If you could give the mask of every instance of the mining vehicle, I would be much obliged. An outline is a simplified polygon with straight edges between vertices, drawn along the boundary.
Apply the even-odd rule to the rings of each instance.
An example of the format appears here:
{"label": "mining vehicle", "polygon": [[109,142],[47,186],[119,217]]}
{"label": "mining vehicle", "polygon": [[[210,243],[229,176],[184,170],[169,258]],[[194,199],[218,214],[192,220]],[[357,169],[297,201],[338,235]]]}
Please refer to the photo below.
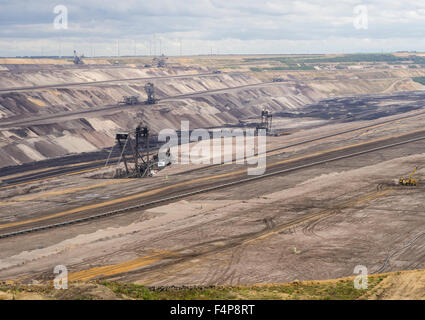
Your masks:
{"label": "mining vehicle", "polygon": [[417,169],[417,166],[408,178],[399,178],[399,184],[405,186],[417,186],[417,180],[412,178]]}

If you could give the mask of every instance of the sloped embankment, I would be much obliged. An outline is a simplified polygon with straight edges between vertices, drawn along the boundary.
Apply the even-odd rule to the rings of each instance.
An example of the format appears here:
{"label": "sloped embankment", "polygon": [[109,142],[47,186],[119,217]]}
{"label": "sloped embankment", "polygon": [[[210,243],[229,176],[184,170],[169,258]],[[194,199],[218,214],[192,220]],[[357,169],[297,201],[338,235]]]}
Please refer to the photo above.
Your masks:
{"label": "sloped embankment", "polygon": [[[123,96],[128,95],[139,95],[141,100],[146,100],[146,95],[144,85],[149,81],[144,79],[135,81],[125,81],[117,83],[109,83],[99,84],[95,86],[85,85],[74,87],[54,88],[5,93],[0,94],[0,119],[8,122],[18,120],[22,120],[22,117],[30,117],[61,113],[73,111],[82,111],[109,106],[116,106],[118,102],[123,100]],[[227,75],[226,74],[213,76],[191,76],[187,78],[171,78],[150,80],[155,86],[155,93],[157,98],[162,98],[211,90],[217,90],[254,84],[260,82],[256,79],[243,74],[235,74]]]}
{"label": "sloped embankment", "polygon": [[[115,132],[130,130],[142,121],[147,122],[154,133],[166,128],[179,129],[181,120],[189,120],[191,128],[207,128],[239,123],[242,119],[257,118],[264,106],[275,112],[290,111],[304,106],[325,97],[308,86],[297,84],[260,84],[258,80],[246,74],[236,73],[234,74],[221,74],[205,77],[177,78],[154,81],[158,98],[168,98],[155,105],[142,105],[127,107],[116,106],[116,102],[122,99],[122,95],[139,94],[143,100],[145,81],[135,83],[111,84],[93,87],[40,90],[31,92],[16,93],[12,96],[3,97],[2,105],[8,121],[43,115],[55,115],[64,111],[78,112],[100,108],[113,104],[112,108],[93,114],[85,114],[59,117],[39,123],[11,126],[0,130],[0,166],[7,166],[63,156],[68,154],[94,151],[114,145]],[[172,98],[168,97],[197,93],[201,91],[201,95]],[[27,108],[20,100],[24,100],[32,106]]]}
{"label": "sloped embankment", "polygon": [[413,270],[374,275],[368,277],[368,289],[356,289],[353,282],[354,277],[341,279],[318,281],[307,281],[278,284],[267,284],[248,286],[173,287],[148,288],[143,286],[129,283],[121,283],[105,281],[91,282],[80,282],[70,283],[68,290],[55,290],[52,285],[34,285],[30,286],[14,284],[0,284],[0,299],[34,300],[67,299],[84,299],[89,300],[122,299],[165,300],[169,299],[182,300],[206,300],[213,299],[232,300],[257,299],[280,300],[302,300],[306,299],[313,300],[365,300],[390,300],[397,299],[416,300],[425,298],[425,288],[423,284],[425,280],[425,270]]}
{"label": "sloped embankment", "polygon": [[25,87],[49,85],[75,83],[95,81],[104,81],[120,79],[166,76],[180,75],[207,72],[207,68],[174,67],[172,68],[149,68],[125,66],[98,65],[94,66],[86,65],[81,66],[67,65],[56,65],[50,64],[46,65],[26,64],[4,64],[0,70],[0,89],[7,89],[21,87]]}

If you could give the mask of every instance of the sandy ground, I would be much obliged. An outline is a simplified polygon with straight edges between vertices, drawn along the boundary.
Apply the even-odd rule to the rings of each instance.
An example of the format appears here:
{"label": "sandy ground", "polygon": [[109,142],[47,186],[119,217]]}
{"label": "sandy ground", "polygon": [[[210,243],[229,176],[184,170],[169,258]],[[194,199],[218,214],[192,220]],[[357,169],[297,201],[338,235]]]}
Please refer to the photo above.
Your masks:
{"label": "sandy ground", "polygon": [[[423,180],[425,155],[421,153],[423,141],[350,159],[343,160],[232,188],[191,197],[166,205],[60,229],[1,240],[0,265],[1,280],[20,279],[28,281],[53,278],[53,267],[62,264],[68,266],[71,279],[86,280],[106,277],[150,285],[193,284],[228,284],[232,285],[335,278],[353,275],[355,265],[366,265],[370,273],[380,270],[386,259],[390,258],[383,271],[424,268],[424,237],[409,244],[423,229],[423,188],[399,188],[392,184],[395,178],[408,175],[415,166],[419,166],[417,177]],[[119,181],[73,177],[1,192],[7,204],[1,207],[1,219],[5,223],[46,213],[103,201],[172,183],[233,170],[230,166],[183,174],[175,166],[165,170],[158,177],[148,180]],[[340,146],[364,141],[411,130],[420,125],[422,117],[340,136],[282,151],[269,157],[270,162]],[[274,137],[269,140],[268,149],[314,134],[329,134],[337,127],[329,127],[327,131],[317,128],[309,132],[301,131],[290,136]],[[306,219],[298,223],[291,222],[300,218]]]}
{"label": "sandy ground", "polygon": [[422,269],[415,271],[411,271],[397,272],[392,274],[381,282],[373,291],[373,293],[367,296],[368,299],[393,300],[425,300],[425,275]]}

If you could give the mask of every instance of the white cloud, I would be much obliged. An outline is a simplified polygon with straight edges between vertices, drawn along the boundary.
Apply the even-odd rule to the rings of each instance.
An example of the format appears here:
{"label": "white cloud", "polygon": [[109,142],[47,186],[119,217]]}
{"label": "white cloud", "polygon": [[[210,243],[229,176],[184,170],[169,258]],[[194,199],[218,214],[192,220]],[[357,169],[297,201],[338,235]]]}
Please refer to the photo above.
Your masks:
{"label": "white cloud", "polygon": [[[425,21],[425,2],[414,0],[399,1],[369,0],[265,0],[146,0],[142,1],[130,0],[111,1],[89,0],[76,0],[63,2],[69,9],[68,25],[70,29],[58,31],[53,28],[54,15],[53,9],[59,2],[47,0],[41,1],[29,0],[23,5],[16,1],[4,1],[0,2],[0,56],[29,55],[40,54],[42,45],[44,54],[57,55],[60,41],[63,54],[71,54],[76,45],[82,51],[90,52],[92,46],[96,46],[96,55],[107,55],[114,54],[116,42],[120,38],[120,51],[121,55],[134,53],[133,39],[140,48],[139,54],[149,54],[149,46],[154,47],[152,41],[161,39],[162,48],[169,54],[179,54],[179,40],[183,39],[183,54],[206,54],[213,48],[215,53],[219,47],[221,53],[286,53],[291,51],[328,52],[370,51],[411,50],[425,50],[422,38]],[[369,28],[365,30],[358,30],[353,27],[353,7],[360,4],[368,6],[369,18]],[[364,48],[360,46],[365,38],[371,39]]]}

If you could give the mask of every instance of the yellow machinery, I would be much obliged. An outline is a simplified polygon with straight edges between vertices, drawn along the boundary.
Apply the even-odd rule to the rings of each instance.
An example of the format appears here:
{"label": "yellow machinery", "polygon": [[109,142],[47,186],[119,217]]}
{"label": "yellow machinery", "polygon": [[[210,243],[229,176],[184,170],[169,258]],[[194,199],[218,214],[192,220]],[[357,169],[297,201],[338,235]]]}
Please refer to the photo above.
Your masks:
{"label": "yellow machinery", "polygon": [[412,178],[417,169],[417,166],[408,178],[399,178],[399,183],[400,185],[409,186],[417,186],[417,180]]}

